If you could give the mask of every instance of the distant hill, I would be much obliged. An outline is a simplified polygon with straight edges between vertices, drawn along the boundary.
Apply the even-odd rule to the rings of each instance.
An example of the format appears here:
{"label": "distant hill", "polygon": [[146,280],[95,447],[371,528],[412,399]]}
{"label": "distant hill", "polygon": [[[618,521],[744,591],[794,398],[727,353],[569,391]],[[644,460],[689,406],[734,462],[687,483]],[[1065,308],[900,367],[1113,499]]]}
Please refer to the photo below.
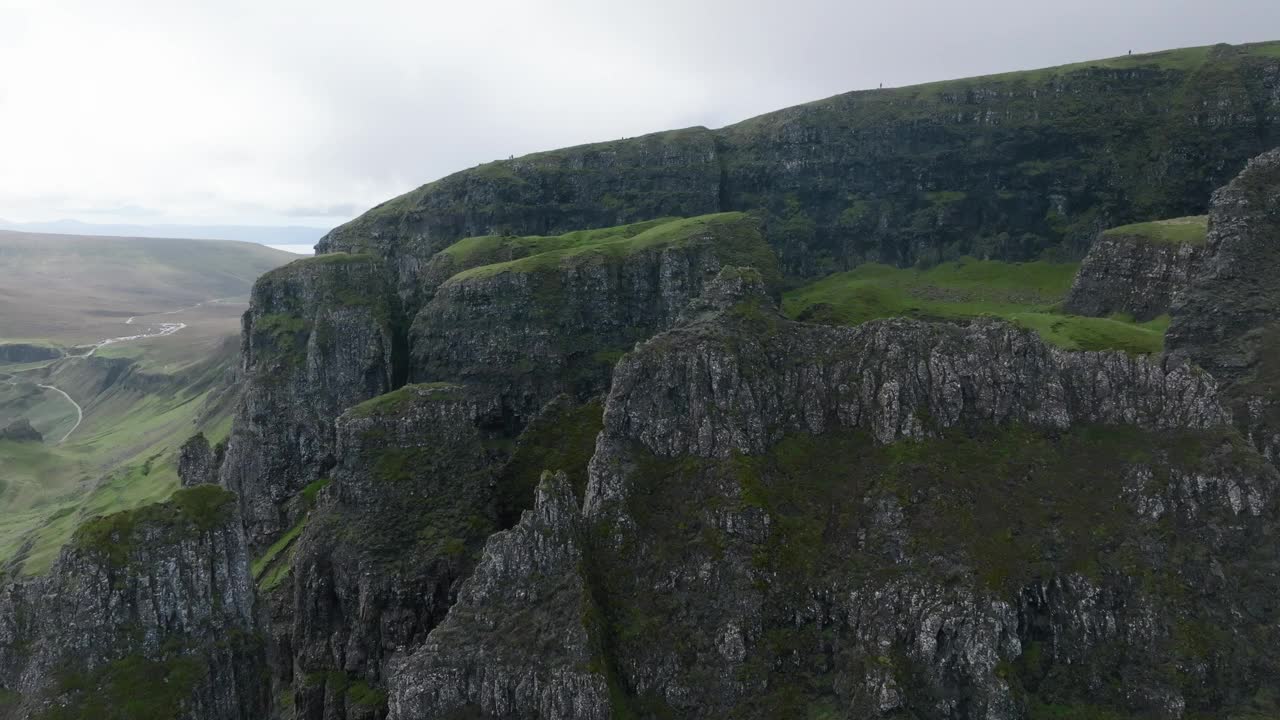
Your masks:
{"label": "distant hill", "polygon": [[72,236],[0,231],[0,274],[5,280],[0,286],[0,342],[16,340],[44,340],[54,344],[73,345],[126,334],[124,323],[128,317],[168,311],[214,299],[246,297],[256,277],[298,256],[249,242]]}
{"label": "distant hill", "polygon": [[240,241],[271,245],[314,245],[325,233],[327,229],[302,226],[194,225],[171,224],[155,225],[113,224],[90,224],[73,220],[21,223],[0,219],[0,229],[35,233],[169,239],[173,238]]}

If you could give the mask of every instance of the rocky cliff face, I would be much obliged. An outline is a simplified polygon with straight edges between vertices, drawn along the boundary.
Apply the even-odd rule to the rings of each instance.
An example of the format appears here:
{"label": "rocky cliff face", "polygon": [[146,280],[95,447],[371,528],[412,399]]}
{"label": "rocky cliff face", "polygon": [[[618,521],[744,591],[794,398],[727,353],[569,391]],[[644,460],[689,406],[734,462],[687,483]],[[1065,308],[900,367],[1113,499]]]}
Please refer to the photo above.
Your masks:
{"label": "rocky cliff face", "polygon": [[0,703],[0,716],[18,718],[173,718],[196,720],[246,720],[265,717],[269,703],[261,677],[266,664],[253,619],[254,594],[248,572],[248,553],[235,497],[214,485],[179,490],[168,502],[89,521],[80,528],[47,577],[7,587],[0,603],[0,665],[3,669],[4,701]]}
{"label": "rocky cliff face", "polygon": [[386,259],[410,292],[431,255],[462,237],[498,233],[549,234],[659,217],[762,208],[770,213],[769,239],[789,273],[809,275],[845,269],[865,260],[903,264],[962,255],[1022,261],[1060,244],[1079,257],[1099,230],[1127,222],[1201,213],[1211,191],[1229,180],[1249,158],[1279,142],[1276,127],[1280,64],[1265,46],[1217,46],[1106,61],[1089,65],[879,91],[855,92],[765,115],[721,130],[690,129],[500,161],[458,173],[385,203],[330,233],[318,246],[321,251],[368,251]]}
{"label": "rocky cliff face", "polygon": [[1029,333],[993,323],[961,328],[893,320],[845,330],[786,323],[758,296],[738,294],[760,282],[730,269],[685,317],[690,323],[639,346],[617,369],[580,517],[557,479],[543,484],[538,505],[511,534],[495,536],[449,618],[392,672],[390,717],[601,717],[605,715],[777,717],[849,713],[865,717],[1017,718],[1059,714],[1175,717],[1260,702],[1278,661],[1274,649],[1245,639],[1274,633],[1275,548],[1263,539],[1276,517],[1277,474],[1228,428],[1207,375],[1114,354],[1069,354],[1046,348]]}
{"label": "rocky cliff face", "polygon": [[423,381],[452,380],[474,382],[495,388],[516,417],[528,421],[547,401],[563,392],[582,399],[605,391],[613,364],[630,346],[669,326],[723,264],[755,260],[776,279],[776,268],[754,218],[732,213],[661,225],[622,247],[615,243],[543,253],[524,260],[480,267],[456,275],[442,285],[418,315],[411,332],[414,380]]}
{"label": "rocky cliff face", "polygon": [[351,409],[338,419],[338,466],[301,527],[296,546],[260,568],[260,577],[280,576],[283,564],[288,578],[271,592],[279,657],[274,664],[279,685],[292,687],[295,710],[299,718],[373,718],[385,715],[384,677],[387,658],[397,649],[418,646],[446,614],[455,594],[455,584],[469,573],[485,537],[497,530],[493,491],[507,446],[501,409],[494,395],[452,384],[411,385]]}
{"label": "rocky cliff face", "polygon": [[398,311],[382,270],[373,258],[340,254],[298,261],[263,276],[255,285],[250,309],[242,319],[242,367],[246,385],[220,471],[220,483],[239,495],[252,548],[262,547],[295,523],[301,509],[287,503],[308,484],[319,479],[335,464],[333,420],[348,407],[394,388],[398,347]]}
{"label": "rocky cliff face", "polygon": [[1167,353],[1176,360],[1189,360],[1217,377],[1238,425],[1273,462],[1280,460],[1280,365],[1276,356],[1280,345],[1280,326],[1276,320],[1276,308],[1280,306],[1280,149],[1256,157],[1234,181],[1214,194],[1210,212],[1208,242],[1202,272],[1175,304],[1166,343]]}
{"label": "rocky cliff face", "polygon": [[1190,285],[1198,276],[1205,251],[1204,245],[1196,242],[1181,242],[1153,239],[1140,234],[1110,231],[1098,234],[1083,262],[1063,306],[1064,311],[1078,315],[1105,317],[1116,313],[1128,315],[1140,321],[1146,321],[1169,313],[1176,295]]}

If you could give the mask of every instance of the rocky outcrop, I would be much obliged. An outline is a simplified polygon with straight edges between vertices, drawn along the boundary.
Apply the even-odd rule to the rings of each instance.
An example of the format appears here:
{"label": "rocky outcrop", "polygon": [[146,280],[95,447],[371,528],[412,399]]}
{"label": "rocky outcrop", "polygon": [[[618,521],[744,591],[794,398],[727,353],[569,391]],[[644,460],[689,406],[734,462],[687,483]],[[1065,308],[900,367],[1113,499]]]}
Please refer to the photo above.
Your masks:
{"label": "rocky outcrop", "polygon": [[203,433],[198,433],[186,441],[179,450],[178,467],[178,474],[183,486],[189,486],[207,484],[216,484],[218,480],[218,473],[225,451],[225,445],[220,444],[216,449],[211,448]]}
{"label": "rocky outcrop", "polygon": [[33,427],[27,419],[23,418],[11,422],[0,431],[0,440],[6,440],[18,442],[43,442],[43,435]]}
{"label": "rocky outcrop", "polygon": [[846,714],[859,717],[1020,718],[1053,714],[1175,716],[1249,708],[1279,666],[1277,653],[1247,639],[1270,636],[1277,617],[1274,543],[1263,540],[1277,519],[1280,476],[1229,429],[1207,374],[1116,354],[1065,353],[1045,346],[1030,333],[995,323],[953,326],[889,320],[852,329],[812,327],[778,318],[750,272],[730,267],[685,314],[686,324],[639,346],[617,369],[593,459],[582,517],[554,482],[541,490],[539,507],[509,536],[497,535],[446,621],[391,671],[391,718],[455,717],[466,712],[496,717],[602,716],[602,682],[611,714],[674,717],[795,717]]}
{"label": "rocky outcrop", "polygon": [[[270,597],[277,687],[292,694],[297,719],[352,720],[384,716],[386,661],[396,649],[419,646],[449,610],[459,581],[468,575],[487,536],[498,530],[494,508],[495,483],[509,444],[499,403],[492,394],[453,384],[409,385],[348,410],[337,420],[337,464],[330,473],[332,481],[315,495],[314,506],[302,523],[295,547],[258,566],[259,576]],[[270,578],[287,577],[273,589]]]}
{"label": "rocky outcrop", "polygon": [[1205,369],[1217,378],[1238,424],[1272,461],[1280,460],[1280,327],[1275,312],[1280,305],[1280,149],[1256,157],[1234,181],[1214,194],[1210,212],[1207,250],[1201,274],[1174,305],[1172,322],[1166,338],[1166,353],[1175,361],[1187,360]]}
{"label": "rocky outcrop", "polygon": [[903,265],[966,255],[1007,260],[1033,259],[1044,249],[1061,246],[1079,256],[1101,228],[1154,217],[1175,217],[1203,213],[1210,192],[1230,179],[1249,158],[1277,143],[1280,65],[1269,46],[1217,46],[1045,70],[876,91],[854,92],[764,115],[720,130],[697,128],[571,148],[486,164],[446,177],[381,205],[325,236],[317,250],[372,252],[386,259],[406,294],[412,294],[431,255],[463,237],[497,234],[553,234],[659,217],[762,208],[770,212],[769,238],[789,274],[816,275],[872,261]]}
{"label": "rocky outcrop", "polygon": [[881,442],[933,436],[949,429],[1016,423],[1063,430],[1082,423],[1127,424],[1151,429],[1210,428],[1226,422],[1211,378],[1190,368],[1168,368],[1118,352],[1078,354],[1047,346],[1033,334],[1000,322],[984,321],[965,326],[904,320],[876,321],[850,328],[809,325],[780,320],[766,298],[742,300],[715,322],[701,322],[673,330],[638,347],[615,369],[607,425],[617,424],[620,434],[641,439],[657,454],[672,457],[688,454],[710,457],[760,453],[790,432],[821,433],[835,427],[861,427]]}
{"label": "rocky outcrop", "polygon": [[413,377],[416,381],[466,381],[495,388],[516,416],[527,422],[547,401],[564,392],[583,400],[606,389],[613,364],[630,346],[673,324],[679,313],[723,265],[750,261],[760,265],[770,278],[777,279],[775,262],[753,218],[733,213],[662,224],[624,244],[615,242],[543,253],[524,260],[480,267],[458,274],[443,284],[419,314],[412,329]]}
{"label": "rocky outcrop", "polygon": [[296,522],[302,510],[292,500],[308,484],[321,478],[335,464],[333,420],[346,408],[390,390],[397,384],[397,357],[402,343],[397,333],[398,313],[395,296],[377,262],[367,256],[335,255],[298,261],[262,276],[254,287],[250,310],[244,315],[242,333],[242,370],[245,386],[219,475],[221,484],[240,495],[251,548],[262,548]]}
{"label": "rocky outcrop", "polygon": [[446,619],[412,655],[397,663],[392,670],[391,716],[398,718],[430,718],[463,717],[607,720],[613,716],[600,648],[591,637],[594,608],[582,570],[584,564],[581,514],[567,476],[546,474],[538,488],[536,504],[515,527],[490,537],[475,573],[463,584],[457,601]]}
{"label": "rocky outcrop", "polygon": [[1174,297],[1197,277],[1205,249],[1201,242],[1183,242],[1155,239],[1141,234],[1111,231],[1098,234],[1077,274],[1063,306],[1065,312],[1078,315],[1104,317],[1114,314],[1128,315],[1139,321],[1147,321],[1169,313]]}
{"label": "rocky outcrop", "polygon": [[253,614],[254,594],[248,571],[248,553],[234,496],[217,486],[206,485],[179,490],[170,501],[92,520],[82,525],[47,576],[7,587],[0,601],[0,660],[7,703],[0,707],[0,716],[18,718],[91,718],[170,717],[185,720],[256,720],[266,716],[268,706],[261,641],[256,638]]}

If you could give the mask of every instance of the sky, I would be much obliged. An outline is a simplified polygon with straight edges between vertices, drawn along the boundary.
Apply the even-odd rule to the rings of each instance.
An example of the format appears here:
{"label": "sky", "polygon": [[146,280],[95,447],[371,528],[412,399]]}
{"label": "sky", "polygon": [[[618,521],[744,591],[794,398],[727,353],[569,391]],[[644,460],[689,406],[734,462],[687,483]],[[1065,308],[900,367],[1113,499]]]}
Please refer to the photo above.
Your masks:
{"label": "sky", "polygon": [[692,125],[717,127],[779,108],[844,92],[1031,68],[1173,47],[1280,39],[1280,3],[1273,0],[946,0],[646,0],[471,0],[467,1],[319,0],[0,0],[0,217],[12,221],[76,220],[88,223],[301,225],[330,228],[393,196],[455,171],[511,155]]}

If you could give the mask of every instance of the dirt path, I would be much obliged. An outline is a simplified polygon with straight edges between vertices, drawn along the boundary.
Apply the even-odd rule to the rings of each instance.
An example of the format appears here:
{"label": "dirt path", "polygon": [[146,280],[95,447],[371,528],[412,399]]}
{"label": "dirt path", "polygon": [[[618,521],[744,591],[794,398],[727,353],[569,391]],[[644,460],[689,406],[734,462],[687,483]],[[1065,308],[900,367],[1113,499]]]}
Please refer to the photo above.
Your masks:
{"label": "dirt path", "polygon": [[64,435],[58,442],[59,445],[66,440],[79,426],[83,420],[83,410],[81,406],[65,392],[55,386],[37,383],[37,386],[44,389],[51,390],[59,394],[74,406],[77,414],[77,419],[75,423]]}
{"label": "dirt path", "polygon": [[[102,347],[118,343],[172,335],[187,327],[186,323],[178,322],[159,322],[156,327],[147,327],[143,333],[106,339],[88,346],[79,346],[75,349],[89,348],[81,353],[64,352],[63,358],[56,359],[45,365],[22,371],[26,372],[31,370],[44,369],[64,360],[92,357]],[[53,385],[32,383],[43,389],[50,390],[59,394],[74,406],[77,414],[77,421],[56,444],[64,443],[83,421],[84,415],[83,409],[68,393]],[[207,305],[235,299],[233,298],[216,298],[174,310],[129,317],[124,324],[131,325],[140,317],[148,317],[158,315],[173,315]],[[4,373],[6,384],[16,385],[18,380],[14,374]]]}

